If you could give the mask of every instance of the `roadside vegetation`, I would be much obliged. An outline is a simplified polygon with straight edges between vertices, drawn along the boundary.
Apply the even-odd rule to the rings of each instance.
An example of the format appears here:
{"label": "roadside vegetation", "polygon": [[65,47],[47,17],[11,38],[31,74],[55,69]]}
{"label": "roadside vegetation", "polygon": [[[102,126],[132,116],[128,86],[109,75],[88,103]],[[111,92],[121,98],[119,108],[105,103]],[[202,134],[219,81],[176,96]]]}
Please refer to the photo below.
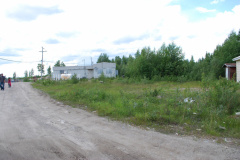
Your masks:
{"label": "roadside vegetation", "polygon": [[106,116],[114,120],[118,120],[139,126],[153,128],[157,131],[170,133],[203,135],[210,136],[240,138],[240,118],[234,114],[240,111],[239,88],[239,84],[233,81],[229,81],[223,78],[215,81],[210,80],[203,76],[202,81],[180,82],[160,81],[156,82],[145,79],[138,80],[134,80],[130,78],[124,78],[110,79],[102,76],[100,80],[93,79],[91,80],[82,79],[80,80],[73,76],[72,80],[62,81],[56,81],[48,80],[38,81],[32,84],[34,87],[48,93],[51,97],[74,107],[82,108],[87,110],[96,112],[99,116]]}
{"label": "roadside vegetation", "polygon": [[[189,60],[184,58],[181,47],[173,43],[167,45],[163,44],[158,50],[147,47],[137,51],[134,56],[130,55],[121,57],[117,56],[111,61],[106,53],[101,53],[97,62],[114,62],[118,71],[118,75],[116,79],[112,79],[106,78],[103,73],[98,79],[86,80],[88,79],[79,79],[74,74],[71,79],[66,81],[53,81],[48,79],[37,81],[33,86],[46,92],[53,98],[75,107],[77,107],[96,112],[99,116],[106,116],[114,120],[118,120],[135,125],[148,128],[153,128],[157,131],[189,135],[190,134],[205,136],[240,138],[240,117],[235,113],[240,112],[240,84],[235,82],[236,77],[232,77],[232,81],[220,77],[225,77],[224,69],[222,66],[226,63],[235,63],[231,60],[240,55],[240,31],[237,33],[232,31],[222,45],[217,46],[213,53],[206,53],[205,58],[194,61],[193,57]],[[54,66],[65,66],[60,60]],[[51,75],[51,70],[49,69],[49,78]]]}

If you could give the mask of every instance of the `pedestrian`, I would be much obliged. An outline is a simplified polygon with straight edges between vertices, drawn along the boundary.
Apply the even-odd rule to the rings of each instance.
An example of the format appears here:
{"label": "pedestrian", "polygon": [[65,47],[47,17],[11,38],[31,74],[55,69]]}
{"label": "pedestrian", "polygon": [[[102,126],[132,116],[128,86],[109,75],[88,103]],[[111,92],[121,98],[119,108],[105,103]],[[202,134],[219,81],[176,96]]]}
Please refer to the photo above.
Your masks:
{"label": "pedestrian", "polygon": [[4,77],[2,73],[0,77],[0,82],[1,90],[4,90],[5,79],[5,75]]}
{"label": "pedestrian", "polygon": [[8,81],[8,86],[10,89],[11,85],[11,78],[9,76]]}
{"label": "pedestrian", "polygon": [[3,78],[1,73],[0,76],[0,87],[2,91],[2,83],[1,83]]}

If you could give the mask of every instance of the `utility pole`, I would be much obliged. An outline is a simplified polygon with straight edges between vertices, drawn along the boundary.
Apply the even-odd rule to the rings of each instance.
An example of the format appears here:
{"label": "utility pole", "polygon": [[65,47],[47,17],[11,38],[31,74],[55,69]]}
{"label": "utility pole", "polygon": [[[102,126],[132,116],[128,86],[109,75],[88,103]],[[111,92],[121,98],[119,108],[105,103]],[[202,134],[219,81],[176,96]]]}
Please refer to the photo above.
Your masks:
{"label": "utility pole", "polygon": [[84,77],[86,77],[86,70],[85,63],[85,59],[83,59],[84,63]]}
{"label": "utility pole", "polygon": [[41,72],[41,80],[42,78],[43,66],[43,52],[47,52],[48,51],[43,51],[44,48],[42,46],[42,51],[38,51],[41,52],[42,52],[42,59]]}

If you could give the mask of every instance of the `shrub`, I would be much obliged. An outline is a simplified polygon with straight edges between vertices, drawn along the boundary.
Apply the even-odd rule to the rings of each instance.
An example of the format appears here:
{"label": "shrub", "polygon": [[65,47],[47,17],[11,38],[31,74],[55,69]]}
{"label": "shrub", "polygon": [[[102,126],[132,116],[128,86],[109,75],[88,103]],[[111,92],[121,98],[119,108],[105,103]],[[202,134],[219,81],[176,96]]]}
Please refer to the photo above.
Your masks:
{"label": "shrub", "polygon": [[23,82],[29,82],[29,78],[28,77],[24,77],[23,80]]}
{"label": "shrub", "polygon": [[89,80],[85,77],[80,79],[81,82],[85,82]]}
{"label": "shrub", "polygon": [[37,81],[41,83],[45,86],[50,85],[51,85],[56,83],[57,82],[50,79],[44,79],[42,80]]}
{"label": "shrub", "polygon": [[97,78],[101,81],[105,81],[106,78],[103,72],[102,72],[99,78]]}
{"label": "shrub", "polygon": [[79,81],[78,77],[77,79],[77,74],[75,73],[71,78],[71,83],[73,84],[77,84]]}
{"label": "shrub", "polygon": [[218,111],[218,113],[224,114],[224,112],[228,114],[233,114],[238,108],[239,110],[240,102],[238,98],[240,94],[236,92],[239,88],[239,84],[234,81],[226,80],[225,78],[221,78],[217,81],[213,81],[207,80],[204,78],[203,79],[203,84],[202,86],[204,91],[203,93],[203,97],[206,101],[206,103],[207,105],[212,107]]}

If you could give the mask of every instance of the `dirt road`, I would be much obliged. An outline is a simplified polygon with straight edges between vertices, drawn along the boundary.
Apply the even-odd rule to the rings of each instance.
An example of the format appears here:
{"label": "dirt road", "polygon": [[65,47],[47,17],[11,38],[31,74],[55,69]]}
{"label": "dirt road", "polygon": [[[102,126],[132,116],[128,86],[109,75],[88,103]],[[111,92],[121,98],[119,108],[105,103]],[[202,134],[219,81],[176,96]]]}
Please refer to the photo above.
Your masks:
{"label": "dirt road", "polygon": [[46,95],[32,88],[30,83],[13,83],[13,87],[0,92],[0,160],[40,160],[44,159],[53,160],[128,160],[159,160],[164,159],[201,160],[240,159],[240,149],[228,147],[223,145],[214,143],[209,140],[194,140],[190,137],[182,137],[163,134],[151,131],[147,131],[118,122],[114,122],[87,112],[83,110],[71,108],[51,99]]}

